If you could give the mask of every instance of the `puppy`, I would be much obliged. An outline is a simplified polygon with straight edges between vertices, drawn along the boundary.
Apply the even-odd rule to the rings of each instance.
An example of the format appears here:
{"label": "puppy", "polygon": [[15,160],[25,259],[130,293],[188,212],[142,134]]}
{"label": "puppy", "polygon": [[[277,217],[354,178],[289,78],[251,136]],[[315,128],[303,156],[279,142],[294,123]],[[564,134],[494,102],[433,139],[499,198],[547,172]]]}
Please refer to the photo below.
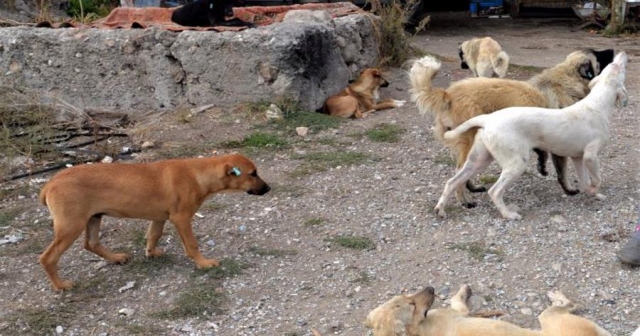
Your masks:
{"label": "puppy", "polygon": [[[443,139],[444,132],[454,128],[474,116],[491,113],[504,108],[515,106],[527,106],[553,108],[561,108],[569,106],[586,96],[589,91],[588,84],[603,68],[613,60],[613,50],[595,51],[590,48],[569,54],[563,62],[535,76],[526,82],[508,79],[490,78],[471,78],[453,83],[446,89],[432,87],[432,80],[439,70],[441,65],[435,58],[428,56],[414,62],[410,72],[412,98],[421,113],[432,113],[435,118],[435,133],[438,138]],[[443,140],[456,157],[456,166],[459,170],[464,163],[472,146],[475,133],[475,128],[455,139]],[[553,160],[558,176],[558,180],[565,193],[573,195],[579,192],[570,186],[566,172],[566,158],[554,156]],[[539,156],[538,169],[542,175],[547,175],[546,166],[547,152],[536,150]],[[456,198],[467,207],[472,207],[476,204],[469,201],[463,187],[456,191]],[[484,187],[475,187],[470,181],[466,187],[473,192],[487,191]]]}
{"label": "puppy", "polygon": [[591,92],[582,100],[571,106],[561,109],[549,109],[529,107],[512,107],[489,114],[472,118],[453,130],[445,133],[445,139],[452,139],[473,128],[479,128],[471,151],[462,169],[446,183],[445,189],[435,209],[440,217],[446,217],[445,209],[447,201],[452,192],[489,165],[494,159],[500,164],[502,171],[499,179],[489,191],[489,195],[505,219],[522,219],[518,213],[508,209],[503,200],[504,192],[526,169],[531,149],[536,148],[564,157],[571,157],[576,170],[581,190],[589,196],[604,199],[598,192],[601,182],[598,154],[608,141],[610,135],[609,126],[610,115],[617,103],[622,106],[626,106],[628,99],[624,83],[625,79],[627,56],[621,51],[598,77],[594,78],[589,85]]}
{"label": "puppy", "polygon": [[237,26],[256,27],[253,23],[244,22],[236,18],[228,20],[224,17],[230,17],[234,16],[233,7],[243,7],[245,4],[244,0],[199,0],[187,4],[176,9],[172,14],[171,18],[172,22],[176,23],[183,26],[202,27],[225,26]]}
{"label": "puppy", "polygon": [[543,311],[538,317],[542,330],[525,329],[505,321],[470,316],[467,301],[472,295],[469,285],[464,285],[455,296],[451,298],[451,308],[429,310],[434,300],[434,292],[432,287],[428,287],[424,290],[408,296],[404,295],[397,296],[376,308],[369,313],[364,325],[369,328],[373,329],[373,336],[481,336],[611,336],[611,334],[588,319],[570,313],[579,308],[562,293],[558,291],[547,293],[552,305]]}
{"label": "puppy", "polygon": [[506,75],[509,64],[509,57],[507,53],[502,50],[500,44],[488,36],[483,38],[477,38],[466,41],[461,44],[459,48],[459,56],[461,60],[461,65],[462,69],[470,69],[476,77],[492,77],[496,73],[501,79]]}
{"label": "puppy", "polygon": [[54,240],[40,257],[40,261],[52,284],[53,289],[57,291],[70,289],[73,285],[72,281],[61,280],[58,275],[57,264],[61,256],[85,230],[84,248],[114,263],[125,263],[131,257],[123,253],[113,253],[100,244],[99,234],[102,216],[147,219],[152,222],[146,234],[146,257],[156,257],[164,254],[156,245],[162,235],[165,221],[170,220],[175,226],[187,255],[194,260],[198,268],[207,268],[220,265],[217,260],[204,258],[199,251],[197,242],[192,231],[192,218],[205,199],[212,194],[223,191],[244,191],[253,195],[264,195],[271,189],[258,175],[256,167],[248,158],[238,154],[217,157],[170,160],[139,164],[96,164],[76,166],[58,173],[44,186],[40,194],[40,202],[48,207],[53,218]]}
{"label": "puppy", "polygon": [[373,68],[367,68],[362,72],[357,80],[342,91],[326,99],[325,103],[322,110],[325,114],[346,118],[362,118],[368,113],[380,110],[403,106],[406,101],[402,100],[387,99],[379,102],[379,88],[389,86],[388,82],[383,76],[380,70]]}

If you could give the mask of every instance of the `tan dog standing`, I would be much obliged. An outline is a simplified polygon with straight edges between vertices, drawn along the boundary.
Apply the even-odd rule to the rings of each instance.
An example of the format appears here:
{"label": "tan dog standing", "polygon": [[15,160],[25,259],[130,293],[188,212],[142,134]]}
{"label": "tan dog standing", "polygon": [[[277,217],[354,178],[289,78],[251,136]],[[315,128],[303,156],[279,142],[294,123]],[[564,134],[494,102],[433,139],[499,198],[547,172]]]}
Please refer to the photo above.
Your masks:
{"label": "tan dog standing", "polygon": [[500,45],[493,39],[488,36],[483,38],[475,38],[464,42],[460,45],[459,52],[459,56],[461,60],[461,67],[464,69],[470,69],[476,77],[485,77],[492,78],[495,72],[500,78],[505,77],[509,66],[509,57],[507,53],[503,51]]}
{"label": "tan dog standing", "polygon": [[373,336],[548,336],[611,336],[611,334],[593,322],[585,318],[571,314],[578,307],[559,291],[548,292],[548,297],[552,301],[552,305],[543,311],[538,317],[542,330],[525,329],[507,322],[485,318],[470,317],[467,301],[471,295],[471,290],[468,285],[464,285],[455,296],[451,298],[451,308],[429,310],[434,300],[434,291],[432,287],[428,287],[424,290],[411,295],[401,295],[393,298],[370,312],[365,322],[365,326],[373,329]]}
{"label": "tan dog standing", "polygon": [[242,155],[233,154],[218,157],[168,160],[141,164],[95,164],[76,166],[58,173],[44,186],[40,194],[41,203],[48,206],[53,218],[54,240],[39,258],[55,291],[70,289],[73,285],[73,281],[63,281],[58,277],[57,265],[61,256],[85,230],[84,248],[114,263],[125,263],[131,257],[127,254],[111,252],[100,244],[99,233],[102,216],[145,219],[152,221],[146,234],[146,257],[155,257],[164,254],[156,245],[162,235],[165,222],[169,220],[174,224],[187,255],[194,260],[198,268],[208,268],[220,265],[217,260],[204,258],[199,251],[197,242],[192,231],[192,219],[198,209],[208,196],[221,191],[243,191],[255,195],[263,195],[271,189],[258,175],[255,164]]}
{"label": "tan dog standing", "polygon": [[388,99],[378,102],[379,98],[379,88],[389,86],[388,82],[383,76],[380,70],[373,68],[367,68],[361,74],[357,80],[339,93],[327,98],[323,107],[323,112],[330,115],[346,118],[362,118],[367,113],[380,110],[403,106],[406,102],[400,100]]}

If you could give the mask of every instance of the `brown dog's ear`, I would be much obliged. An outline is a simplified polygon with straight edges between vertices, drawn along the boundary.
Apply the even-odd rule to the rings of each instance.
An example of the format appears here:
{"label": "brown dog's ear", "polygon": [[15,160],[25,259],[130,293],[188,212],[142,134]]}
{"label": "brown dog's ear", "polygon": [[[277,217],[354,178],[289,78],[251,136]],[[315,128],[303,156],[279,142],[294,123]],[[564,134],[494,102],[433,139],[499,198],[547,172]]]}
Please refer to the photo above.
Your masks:
{"label": "brown dog's ear", "polygon": [[578,71],[581,77],[585,79],[590,80],[594,78],[595,76],[595,71],[592,65],[590,60],[586,61],[588,62],[583,63],[579,66]]}

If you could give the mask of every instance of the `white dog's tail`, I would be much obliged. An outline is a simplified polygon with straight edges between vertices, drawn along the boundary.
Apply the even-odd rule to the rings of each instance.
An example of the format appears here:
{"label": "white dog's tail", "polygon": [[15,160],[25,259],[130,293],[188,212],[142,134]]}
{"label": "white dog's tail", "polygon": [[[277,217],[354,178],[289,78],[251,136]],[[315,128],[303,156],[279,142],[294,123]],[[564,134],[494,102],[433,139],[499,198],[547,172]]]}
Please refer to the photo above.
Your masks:
{"label": "white dog's tail", "polygon": [[506,75],[509,65],[509,57],[507,53],[503,51],[501,51],[495,55],[491,55],[490,60],[493,68],[500,78],[502,78]]}
{"label": "white dog's tail", "polygon": [[481,128],[485,126],[486,120],[491,116],[487,115],[481,115],[472,118],[466,121],[454,129],[450,131],[444,132],[444,139],[449,140],[453,139],[457,137],[471,129],[476,127]]}
{"label": "white dog's tail", "polygon": [[426,56],[420,59],[414,60],[409,74],[411,85],[411,100],[416,103],[418,109],[421,114],[429,112],[436,113],[442,110],[449,110],[451,103],[451,99],[444,89],[432,87],[432,80],[440,69],[441,64],[434,56]]}

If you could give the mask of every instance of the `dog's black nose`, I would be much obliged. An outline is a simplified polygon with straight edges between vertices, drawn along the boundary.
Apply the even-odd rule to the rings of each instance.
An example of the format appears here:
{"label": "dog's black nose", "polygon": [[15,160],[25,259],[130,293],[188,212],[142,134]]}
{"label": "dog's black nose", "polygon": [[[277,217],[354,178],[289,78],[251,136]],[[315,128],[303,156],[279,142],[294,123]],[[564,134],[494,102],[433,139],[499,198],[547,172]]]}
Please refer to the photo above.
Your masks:
{"label": "dog's black nose", "polygon": [[435,291],[433,287],[431,286],[427,286],[425,289],[426,292],[432,295],[436,292]]}
{"label": "dog's black nose", "polygon": [[389,82],[386,82],[386,81],[380,86],[383,87],[388,87],[389,86]]}

